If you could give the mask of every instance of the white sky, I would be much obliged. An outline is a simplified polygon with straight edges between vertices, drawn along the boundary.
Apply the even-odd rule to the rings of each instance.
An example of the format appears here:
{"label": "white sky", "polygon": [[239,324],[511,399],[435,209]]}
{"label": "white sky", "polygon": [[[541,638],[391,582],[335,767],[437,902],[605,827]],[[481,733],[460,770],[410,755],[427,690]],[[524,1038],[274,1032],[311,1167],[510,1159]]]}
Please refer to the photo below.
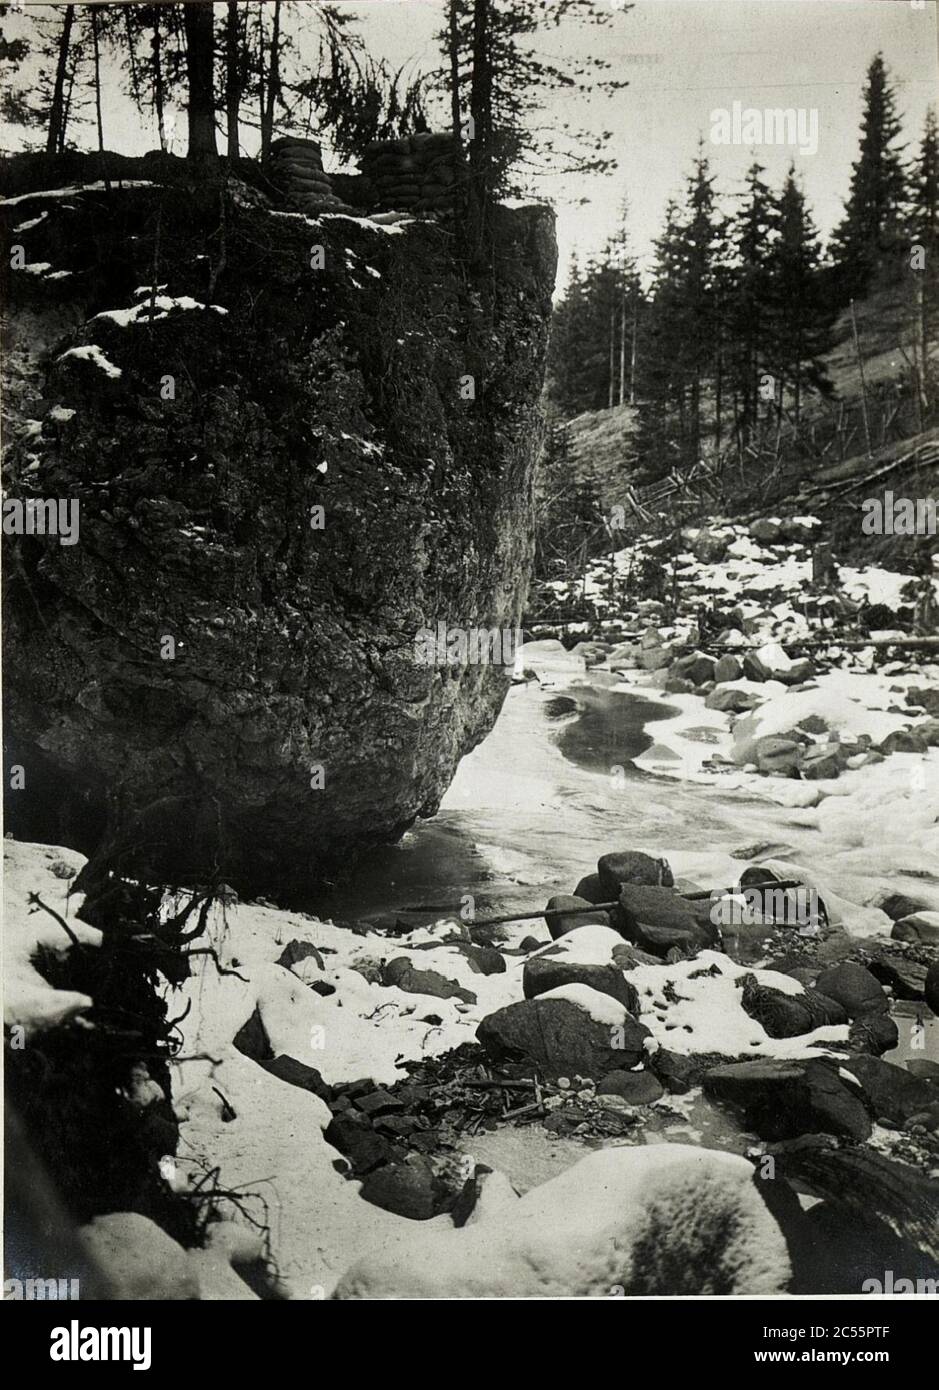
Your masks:
{"label": "white sky", "polygon": [[[827,234],[839,218],[857,148],[862,86],[869,59],[881,48],[892,72],[911,150],[918,142],[927,105],[939,98],[939,19],[934,0],[727,0],[639,0],[627,14],[614,10],[612,22],[602,29],[566,23],[546,31],[535,45],[548,55],[601,53],[613,63],[613,75],[630,80],[626,91],[588,101],[566,93],[549,97],[545,120],[614,133],[609,147],[619,166],[615,174],[585,178],[561,175],[544,183],[541,191],[557,204],[562,276],[573,247],[582,257],[599,248],[616,223],[623,194],[628,195],[634,248],[646,266],[668,197],[679,192],[694,155],[699,132],[708,140],[713,108],[730,106],[817,108],[820,147],[814,156],[784,147],[708,146],[719,188],[734,193],[755,153],[766,166],[771,183],[779,182],[793,154],[819,228]],[[418,67],[439,67],[435,38],[443,19],[443,0],[349,0],[341,6],[355,14],[370,48],[395,66],[413,59]],[[106,145],[123,152],[138,153],[157,144],[155,135],[123,99],[110,100],[105,111]],[[22,137],[17,131],[0,132],[15,149]],[[179,120],[176,148],[180,151],[185,122]],[[81,143],[90,144],[94,130],[85,126]]]}

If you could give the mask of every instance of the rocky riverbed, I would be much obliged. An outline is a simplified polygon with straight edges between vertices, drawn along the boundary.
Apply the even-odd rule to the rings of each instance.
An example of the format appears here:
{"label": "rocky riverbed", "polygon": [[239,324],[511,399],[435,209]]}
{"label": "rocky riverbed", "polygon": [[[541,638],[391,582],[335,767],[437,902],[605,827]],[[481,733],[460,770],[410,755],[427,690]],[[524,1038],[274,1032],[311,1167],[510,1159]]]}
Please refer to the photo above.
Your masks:
{"label": "rocky riverbed", "polygon": [[[855,1292],[887,1266],[917,1280],[935,1277],[939,1176],[939,848],[934,664],[830,642],[796,667],[782,645],[814,621],[792,602],[803,585],[804,541],[768,546],[735,531],[722,560],[687,557],[677,620],[667,626],[653,600],[613,619],[600,611],[592,633],[537,634],[519,653],[516,684],[492,735],[463,762],[438,817],[335,887],[329,911],[292,912],[226,892],[206,920],[213,950],[177,988],[163,987],[179,1029],[166,1090],[138,1075],[138,1104],[171,1106],[179,1126],[174,1151],[155,1155],[164,1183],[184,1200],[214,1184],[219,1194],[196,1249],[173,1248],[155,1267],[139,1229],[121,1239],[123,1279],[157,1291],[181,1260],[202,1297],[373,1297],[712,1292]],[[8,842],[8,915],[18,926],[10,1009],[31,1033],[79,1024],[91,1001],[36,971],[36,892],[94,946],[71,885],[83,862],[73,851]],[[719,594],[724,579],[744,626],[720,628],[716,645],[694,628],[701,593]],[[893,599],[902,620],[903,577],[871,570],[846,577],[848,589]],[[40,941],[46,951],[68,944],[46,915]],[[759,600],[739,597],[746,567]],[[494,925],[487,918],[547,914]],[[731,1212],[741,1239],[725,1238]]]}

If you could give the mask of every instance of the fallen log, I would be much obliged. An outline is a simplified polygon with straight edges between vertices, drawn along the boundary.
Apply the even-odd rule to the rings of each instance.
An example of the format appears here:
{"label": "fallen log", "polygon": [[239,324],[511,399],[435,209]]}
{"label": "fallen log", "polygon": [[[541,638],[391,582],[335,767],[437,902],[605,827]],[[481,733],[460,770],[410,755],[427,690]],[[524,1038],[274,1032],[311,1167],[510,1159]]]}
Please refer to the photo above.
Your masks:
{"label": "fallen log", "polygon": [[[596,903],[577,908],[545,909],[524,913],[511,913],[485,919],[474,919],[469,925],[476,927],[489,927],[558,916],[584,915],[591,912],[610,911],[620,905],[618,900]],[[806,885],[797,880],[766,879],[747,886],[747,890],[770,888],[777,890],[795,889]],[[688,901],[700,901],[709,899],[715,891],[727,896],[739,891],[735,888],[725,888],[720,890],[714,889],[697,890],[677,895]],[[462,905],[436,907],[432,910],[459,916],[463,909]],[[400,909],[399,915],[407,915],[420,909]]]}

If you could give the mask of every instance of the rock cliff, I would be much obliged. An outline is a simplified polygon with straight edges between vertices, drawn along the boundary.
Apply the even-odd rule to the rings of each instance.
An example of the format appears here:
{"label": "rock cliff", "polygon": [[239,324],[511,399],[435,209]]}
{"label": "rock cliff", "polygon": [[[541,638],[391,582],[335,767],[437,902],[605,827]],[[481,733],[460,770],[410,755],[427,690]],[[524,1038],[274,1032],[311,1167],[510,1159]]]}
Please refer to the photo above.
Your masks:
{"label": "rock cliff", "polygon": [[24,248],[8,275],[7,497],[78,500],[81,526],[74,545],[51,535],[5,535],[5,763],[22,767],[21,786],[6,792],[8,829],[89,852],[104,838],[129,872],[202,881],[221,875],[243,892],[296,896],[436,809],[459,761],[491,728],[509,684],[506,668],[487,664],[421,665],[414,640],[422,627],[516,628],[530,572],[532,479],[540,442],[539,402],[555,255],[551,215],[543,209],[497,210],[492,272],[479,278],[454,257],[454,227],[438,220],[373,221],[365,217],[277,211],[261,191],[230,176],[222,188],[193,188],[164,161],[140,162],[131,181],[4,199],[9,243]]}

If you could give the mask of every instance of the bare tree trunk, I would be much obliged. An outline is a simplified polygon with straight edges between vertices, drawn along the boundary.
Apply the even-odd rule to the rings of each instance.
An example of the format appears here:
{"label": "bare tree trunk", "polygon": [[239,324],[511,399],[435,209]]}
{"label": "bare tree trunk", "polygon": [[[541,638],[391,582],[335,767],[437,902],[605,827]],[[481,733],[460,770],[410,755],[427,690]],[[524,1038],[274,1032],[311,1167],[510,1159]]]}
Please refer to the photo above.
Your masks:
{"label": "bare tree trunk", "polygon": [[226,112],[227,134],[227,155],[230,160],[237,160],[240,153],[239,136],[240,84],[239,55],[239,18],[237,0],[228,0],[226,27]]}
{"label": "bare tree trunk", "polygon": [[73,61],[69,69],[64,96],[62,118],[60,126],[57,152],[61,154],[64,150],[75,80],[77,63]]}
{"label": "bare tree trunk", "polygon": [[460,100],[458,8],[458,0],[448,0],[448,41],[451,93],[451,120],[455,144],[458,157],[462,154],[462,138]]}
{"label": "bare tree trunk", "polygon": [[855,301],[851,299],[851,311],[853,336],[861,388],[861,397],[863,421],[868,455],[872,452],[871,438],[867,400],[867,392],[863,361],[860,346],[856,318]]}
{"label": "bare tree trunk", "polygon": [[615,377],[616,319],[615,300],[610,309],[609,369],[608,404],[608,408],[612,409],[615,402]]}
{"label": "bare tree trunk", "polygon": [[215,133],[214,88],[213,79],[214,33],[212,5],[207,3],[188,3],[183,6],[188,78],[188,159],[207,166],[216,164],[218,156]]}
{"label": "bare tree trunk", "polygon": [[100,54],[98,16],[97,8],[92,6],[90,11],[93,45],[95,103],[98,146],[98,151],[102,161],[102,173],[105,185],[109,189],[109,182],[104,162],[104,143],[102,109],[100,67]]}
{"label": "bare tree trunk", "polygon": [[165,105],[162,66],[162,44],[158,15],[153,20],[151,44],[151,59],[153,80],[154,108],[157,121],[160,147],[164,153],[167,149],[165,121]]}
{"label": "bare tree trunk", "polygon": [[73,7],[65,6],[62,29],[60,33],[55,82],[49,116],[46,147],[46,153],[55,154],[60,148],[64,138],[64,93],[68,62],[70,38],[73,19]]}
{"label": "bare tree trunk", "polygon": [[619,359],[619,375],[618,402],[621,407],[624,403],[625,395],[626,347],[626,329],[627,285],[624,278],[621,301],[621,313]]}
{"label": "bare tree trunk", "polygon": [[272,30],[266,89],[266,93],[263,102],[263,110],[261,134],[261,159],[266,159],[269,153],[273,135],[276,101],[279,94],[279,61],[281,0],[275,0],[273,12]]}
{"label": "bare tree trunk", "polygon": [[125,31],[132,96],[138,111],[142,111],[143,102],[134,35],[131,28],[130,13],[129,9],[124,9]]}
{"label": "bare tree trunk", "polygon": [[634,285],[631,357],[630,380],[630,406],[635,406],[636,369],[637,359],[638,304],[639,305],[638,285]]}
{"label": "bare tree trunk", "polygon": [[258,7],[258,64],[257,68],[258,86],[258,125],[262,142],[265,118],[265,97],[266,93],[264,5],[263,0],[259,0]]}
{"label": "bare tree trunk", "polygon": [[472,232],[472,241],[476,254],[481,254],[485,244],[488,219],[488,209],[492,194],[492,88],[493,78],[491,62],[491,0],[474,0],[473,23],[473,57],[470,111],[473,123],[473,138],[470,157],[471,191],[470,221]]}
{"label": "bare tree trunk", "polygon": [[719,457],[722,438],[723,379],[723,347],[719,338],[716,359],[715,402],[715,453]]}

